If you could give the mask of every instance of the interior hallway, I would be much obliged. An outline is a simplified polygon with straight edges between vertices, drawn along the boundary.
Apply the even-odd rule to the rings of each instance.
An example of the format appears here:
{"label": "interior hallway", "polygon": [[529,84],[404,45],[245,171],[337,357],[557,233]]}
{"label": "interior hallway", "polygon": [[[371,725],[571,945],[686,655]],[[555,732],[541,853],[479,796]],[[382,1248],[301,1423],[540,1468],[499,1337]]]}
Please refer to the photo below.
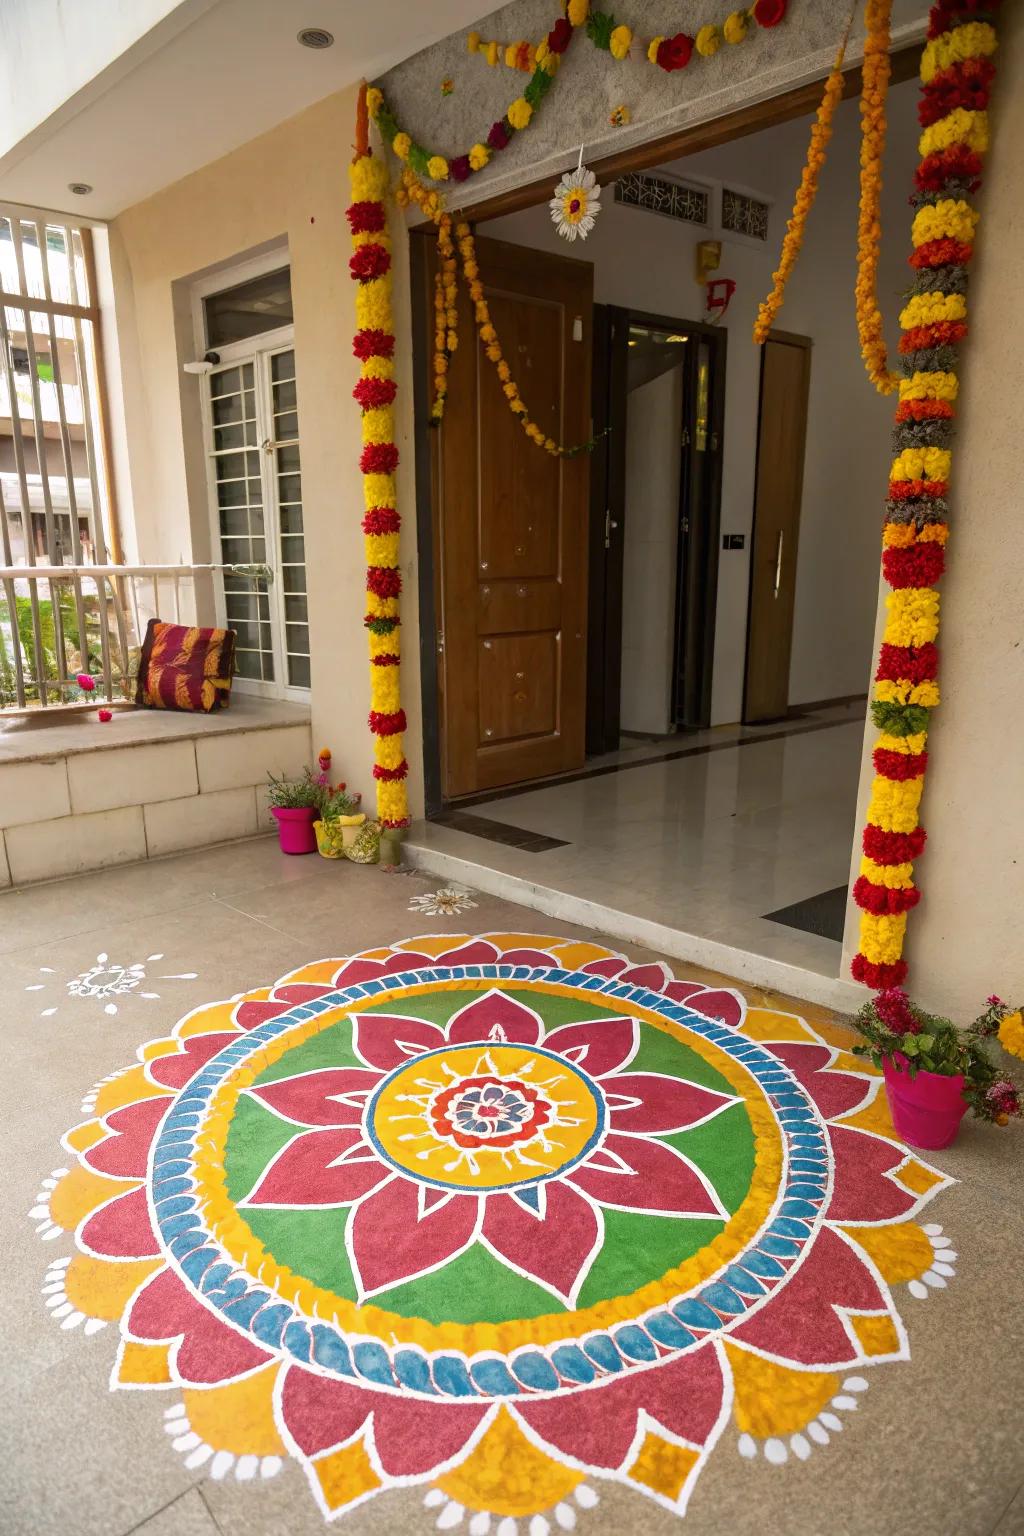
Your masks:
{"label": "interior hallway", "polygon": [[[836,893],[848,882],[864,711],[863,701],[837,705],[767,726],[722,728],[672,737],[657,743],[625,737],[620,751],[590,760],[585,771],[540,787],[477,798],[415,828],[412,841],[428,857],[446,855],[565,895],[560,915],[582,917],[580,903],[588,902],[835,979],[840,973],[842,897]],[[832,897],[810,919],[824,915],[836,938],[790,926],[767,915],[830,892]]]}

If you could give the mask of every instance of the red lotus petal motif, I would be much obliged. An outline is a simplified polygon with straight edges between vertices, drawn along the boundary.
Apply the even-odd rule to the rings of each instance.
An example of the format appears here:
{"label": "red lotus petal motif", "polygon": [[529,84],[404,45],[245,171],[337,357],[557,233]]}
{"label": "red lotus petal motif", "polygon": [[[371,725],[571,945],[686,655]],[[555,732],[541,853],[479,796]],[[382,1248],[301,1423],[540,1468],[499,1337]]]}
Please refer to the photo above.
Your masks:
{"label": "red lotus petal motif", "polygon": [[828,1227],[823,1225],[803,1262],[770,1304],[732,1332],[732,1338],[780,1358],[811,1367],[850,1365],[862,1357],[835,1308],[887,1314],[887,1302],[870,1271],[849,1243]]}
{"label": "red lotus petal motif", "polygon": [[686,1001],[686,1005],[697,1013],[732,1027],[738,1027],[743,1019],[746,1009],[745,1001],[735,992],[722,988],[720,989],[708,989],[690,996]]}
{"label": "red lotus petal motif", "polygon": [[382,1165],[356,1127],[343,1127],[299,1132],[267,1167],[259,1184],[243,1203],[256,1206],[321,1207],[349,1204],[361,1198],[388,1177],[388,1169]]}
{"label": "red lotus petal motif", "polygon": [[834,1193],[827,1215],[831,1221],[845,1222],[893,1220],[909,1213],[918,1203],[920,1195],[886,1176],[907,1159],[907,1149],[853,1129],[832,1125],[829,1131],[835,1157]]}
{"label": "red lotus petal motif", "polygon": [[465,1248],[474,1238],[478,1229],[480,1203],[477,1196],[456,1195],[426,1208],[422,1198],[425,1186],[396,1175],[358,1204],[349,1223],[348,1241],[363,1295],[370,1295],[440,1266]]}
{"label": "red lotus petal motif", "polygon": [[495,990],[478,997],[455,1014],[450,1021],[445,1032],[449,1044],[463,1044],[501,1040],[526,1045],[538,1044],[543,1034],[543,1026],[536,1013],[521,1004],[513,997]]}
{"label": "red lotus petal motif", "polygon": [[570,1308],[603,1241],[603,1222],[593,1205],[569,1185],[552,1182],[541,1188],[538,1195],[543,1214],[535,1215],[519,1200],[508,1195],[492,1195],[485,1200],[482,1236],[501,1258],[554,1291]]}
{"label": "red lotus petal motif", "polygon": [[402,951],[390,954],[385,961],[355,958],[342,965],[336,974],[332,984],[333,988],[345,988],[360,982],[378,979],[385,976],[432,967],[440,963],[429,956],[411,951]]}
{"label": "red lotus petal motif", "polygon": [[228,1381],[269,1361],[272,1357],[257,1347],[199,1303],[171,1270],[158,1271],[137,1295],[127,1319],[127,1330],[134,1338],[144,1341],[161,1341],[182,1337],[176,1356],[176,1369],[183,1382],[199,1385],[211,1385]]}
{"label": "red lotus petal motif", "polygon": [[433,1402],[370,1391],[345,1383],[330,1380],[293,1365],[288,1368],[281,1390],[281,1411],[288,1429],[301,1453],[310,1458],[350,1441],[373,1414],[373,1441],[383,1470],[391,1477],[421,1477],[436,1470],[439,1465],[451,1460],[466,1444],[489,1409],[489,1403]]}
{"label": "red lotus petal motif", "polygon": [[161,1249],[152,1227],[145,1188],[139,1188],[110,1201],[92,1214],[81,1229],[81,1241],[86,1248],[96,1254],[119,1259],[145,1258],[160,1255]]}
{"label": "red lotus petal motif", "polygon": [[440,1048],[445,1042],[443,1031],[436,1025],[416,1018],[375,1013],[359,1014],[353,1020],[355,1050],[369,1065],[382,1071],[390,1071],[403,1064],[422,1051]]}
{"label": "red lotus petal motif", "polygon": [[689,982],[683,982],[672,979],[663,989],[666,996],[672,1001],[683,1002],[698,993],[709,990],[703,983]]}
{"label": "red lotus petal motif", "polygon": [[380,1081],[380,1073],[374,1069],[346,1068],[329,1068],[292,1077],[250,1089],[251,1094],[283,1117],[306,1126],[358,1126],[361,1122],[366,1099]]}
{"label": "red lotus petal motif", "polygon": [[823,1118],[830,1119],[850,1112],[863,1102],[873,1087],[874,1079],[846,1073],[825,1070],[834,1054],[830,1047],[798,1043],[766,1044],[767,1049],[788,1067],[811,1097]]}
{"label": "red lotus petal motif", "polygon": [[539,967],[558,968],[558,961],[551,953],[532,948],[519,948],[504,951],[500,956],[501,964],[524,965]]}
{"label": "red lotus petal motif", "polygon": [[617,1072],[632,1059],[638,1044],[638,1028],[635,1020],[624,1016],[617,1016],[604,1019],[561,1026],[547,1035],[543,1042],[544,1048],[565,1056],[594,1078]]}
{"label": "red lotus petal motif", "polygon": [[650,1072],[620,1073],[603,1084],[610,1114],[610,1123],[614,1131],[650,1135],[662,1135],[680,1131],[709,1118],[735,1102],[734,1098],[684,1080]]}
{"label": "red lotus petal motif", "polygon": [[567,1175],[582,1191],[605,1205],[631,1210],[722,1219],[725,1214],[720,1202],[705,1183],[693,1164],[667,1144],[610,1132],[598,1150],[583,1167]]}
{"label": "red lotus petal motif", "polygon": [[582,968],[583,972],[612,978],[618,976],[629,964],[625,957],[617,955],[586,963]]}
{"label": "red lotus petal motif", "polygon": [[115,1178],[144,1178],[147,1172],[150,1148],[158,1128],[172,1101],[167,1097],[161,1096],[142,1100],[108,1113],[104,1123],[111,1134],[82,1153],[85,1163],[98,1172]]}
{"label": "red lotus petal motif", "polygon": [[619,979],[622,983],[644,987],[660,993],[668,983],[669,975],[665,966],[660,961],[646,964],[629,966],[620,974]]}
{"label": "red lotus petal motif", "polygon": [[238,1038],[235,1033],[218,1033],[191,1036],[185,1040],[183,1051],[176,1054],[158,1057],[148,1064],[149,1075],[156,1084],[176,1090],[183,1088],[218,1052]]}
{"label": "red lotus petal motif", "polygon": [[706,1344],[654,1370],[624,1374],[594,1390],[568,1400],[558,1397],[534,1401],[517,1400],[512,1410],[534,1433],[575,1462],[597,1469],[612,1470],[622,1467],[633,1447],[641,1414],[650,1417],[672,1434],[702,1447],[716,1429],[721,1414],[724,1385],[720,1363],[713,1345]]}
{"label": "red lotus petal motif", "polygon": [[502,958],[495,946],[484,940],[475,940],[462,944],[438,955],[434,960],[428,961],[426,965],[440,965],[447,967],[474,964],[493,964]]}

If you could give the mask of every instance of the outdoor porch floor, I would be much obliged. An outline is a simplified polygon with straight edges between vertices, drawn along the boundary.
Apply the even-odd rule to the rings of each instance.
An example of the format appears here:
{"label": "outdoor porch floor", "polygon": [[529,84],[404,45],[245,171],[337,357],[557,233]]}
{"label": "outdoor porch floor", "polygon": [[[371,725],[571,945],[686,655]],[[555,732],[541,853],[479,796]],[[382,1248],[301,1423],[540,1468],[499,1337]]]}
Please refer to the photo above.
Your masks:
{"label": "outdoor porch floor", "polygon": [[[0,1236],[7,1269],[0,1307],[6,1341],[0,1427],[5,1447],[0,1485],[0,1528],[14,1536],[313,1536],[327,1529],[300,1468],[290,1460],[272,1481],[212,1478],[209,1465],[189,1471],[163,1431],[167,1406],[181,1400],[181,1391],[109,1391],[117,1322],[90,1337],[60,1328],[40,1295],[47,1266],[76,1251],[69,1235],[41,1243],[28,1217],[43,1178],[75,1158],[59,1146],[62,1134],[82,1120],[81,1099],[95,1082],[130,1065],[141,1043],[169,1033],[176,1020],[200,1005],[263,985],[309,962],[394,943],[408,936],[501,932],[592,940],[589,931],[477,892],[474,907],[449,918],[409,909],[411,901],[437,889],[438,877],[281,856],[273,840],[260,839],[0,894],[0,972],[6,1067],[0,1088],[5,1154]],[[631,1488],[591,1475],[601,1501],[575,1517],[579,1536],[708,1536],[727,1529],[739,1536],[882,1536],[1015,1536],[1024,1531],[1024,1449],[1019,1386],[1024,1365],[1024,1287],[1019,1260],[1024,1234],[1019,1192],[1020,1128],[983,1132],[968,1120],[954,1149],[922,1156],[960,1182],[942,1190],[921,1220],[941,1222],[959,1255],[956,1279],[920,1300],[893,1286],[909,1335],[911,1359],[869,1370],[870,1387],[829,1444],[779,1467],[738,1455],[736,1427],[728,1422],[695,1487],[684,1521]],[[442,1506],[424,1508],[424,1484],[386,1493],[350,1510],[335,1529],[384,1536],[429,1536]],[[146,980],[105,1004],[69,993],[68,982],[94,965],[143,964]],[[814,1005],[789,1003],[748,986],[740,988],[751,1007],[787,1010],[830,1029],[832,1017]],[[672,960],[675,976],[723,986],[722,979]],[[446,1527],[477,1532],[468,1509]],[[558,1528],[518,1520],[520,1536]],[[658,957],[628,945],[633,962]]]}

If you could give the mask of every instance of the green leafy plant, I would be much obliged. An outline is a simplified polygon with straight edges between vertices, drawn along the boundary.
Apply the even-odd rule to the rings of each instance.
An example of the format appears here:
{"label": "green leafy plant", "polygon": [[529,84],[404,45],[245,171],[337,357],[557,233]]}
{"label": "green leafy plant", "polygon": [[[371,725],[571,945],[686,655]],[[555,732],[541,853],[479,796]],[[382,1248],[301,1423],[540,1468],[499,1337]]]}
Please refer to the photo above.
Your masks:
{"label": "green leafy plant", "polygon": [[999,1034],[1000,1021],[1008,1011],[998,998],[989,998],[987,1010],[966,1029],[960,1029],[948,1018],[930,1013],[913,1003],[901,988],[891,988],[880,992],[860,1009],[854,1021],[865,1042],[853,1047],[854,1053],[868,1057],[879,1069],[887,1059],[914,1078],[920,1070],[942,1076],[963,1076],[963,1095],[976,1117],[1001,1124],[1024,1113],[1019,1092],[1014,1082],[992,1060],[986,1042]]}
{"label": "green leafy plant", "polygon": [[321,808],[321,818],[326,821],[357,813],[361,800],[361,795],[356,792],[348,792],[346,784],[340,783],[332,789],[327,788]]}
{"label": "green leafy plant", "polygon": [[308,767],[298,779],[290,779],[268,774],[268,803],[270,807],[280,809],[313,809],[320,815],[325,801],[330,795],[330,791]]}

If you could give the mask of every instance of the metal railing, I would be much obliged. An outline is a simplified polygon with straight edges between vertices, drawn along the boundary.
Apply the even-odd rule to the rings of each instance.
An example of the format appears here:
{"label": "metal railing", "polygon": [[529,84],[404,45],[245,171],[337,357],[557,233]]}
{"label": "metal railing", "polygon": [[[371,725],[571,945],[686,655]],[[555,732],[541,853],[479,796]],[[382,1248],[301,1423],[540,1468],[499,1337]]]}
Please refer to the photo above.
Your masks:
{"label": "metal railing", "polygon": [[[202,622],[200,615],[212,611],[212,582],[207,591],[197,590],[197,580],[219,572],[247,578],[257,590],[272,583],[272,571],[265,565],[34,565],[0,565],[0,715],[79,707],[85,702],[125,702],[134,699],[140,649],[150,618],[189,624]],[[94,690],[84,693],[76,678],[85,672],[94,678]]]}

